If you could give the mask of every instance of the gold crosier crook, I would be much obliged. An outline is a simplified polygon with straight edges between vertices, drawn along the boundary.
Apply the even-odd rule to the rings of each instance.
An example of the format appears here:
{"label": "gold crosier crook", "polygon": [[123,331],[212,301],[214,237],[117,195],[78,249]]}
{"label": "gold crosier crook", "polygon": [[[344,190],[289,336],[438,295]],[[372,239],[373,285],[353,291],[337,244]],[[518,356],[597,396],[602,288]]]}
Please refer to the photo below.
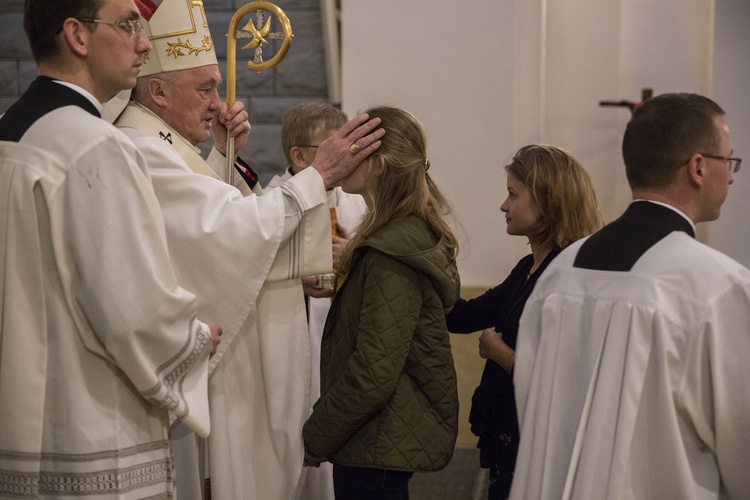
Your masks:
{"label": "gold crosier crook", "polygon": [[[248,62],[248,69],[259,72],[279,64],[288,51],[293,36],[289,19],[282,9],[272,3],[261,0],[257,0],[249,3],[240,8],[231,19],[227,36],[227,109],[235,103],[236,87],[236,38],[253,38],[243,49],[255,49],[255,55],[254,60]],[[235,174],[234,163],[234,138],[228,138],[227,147],[226,179],[229,184],[234,185]],[[281,47],[274,57],[267,61],[262,60],[262,45],[267,43],[267,39],[282,39]],[[263,20],[263,11],[269,11],[277,17],[283,29],[283,33],[270,33],[271,17],[267,18],[264,25]],[[241,20],[246,14],[253,11],[257,11],[258,28],[251,19],[238,33],[238,27]]]}

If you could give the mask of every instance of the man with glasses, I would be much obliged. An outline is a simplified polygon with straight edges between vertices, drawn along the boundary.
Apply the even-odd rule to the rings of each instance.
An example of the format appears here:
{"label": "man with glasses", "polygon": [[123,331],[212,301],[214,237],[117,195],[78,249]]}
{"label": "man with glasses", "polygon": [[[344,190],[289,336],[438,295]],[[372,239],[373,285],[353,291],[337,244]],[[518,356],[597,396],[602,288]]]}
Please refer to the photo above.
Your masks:
{"label": "man with glasses", "polygon": [[126,31],[131,33],[133,35],[137,35],[141,33],[143,26],[141,22],[137,20],[130,19],[126,20],[118,20],[112,21],[99,19],[85,18],[77,18],[78,21],[82,22],[100,24],[106,24],[116,26]]}
{"label": "man with glasses", "polygon": [[750,489],[750,388],[747,365],[750,354],[750,271],[731,259],[695,240],[695,223],[716,220],[742,160],[733,157],[724,111],[710,99],[694,94],[665,94],[643,102],[632,115],[621,146],[634,201],[621,217],[588,238],[570,246],[552,262],[527,303],[520,325],[514,377],[521,432],[520,445],[511,498],[746,498]]}
{"label": "man with glasses", "polygon": [[172,498],[174,493],[171,456],[168,439],[169,411],[203,437],[209,433],[207,382],[209,350],[218,339],[219,326],[198,321],[196,297],[179,286],[167,251],[163,220],[142,155],[125,135],[100,118],[103,102],[118,91],[134,87],[143,56],[151,47],[141,27],[133,0],[25,0],[24,25],[40,74],[21,98],[0,119],[0,332],[0,498]]}

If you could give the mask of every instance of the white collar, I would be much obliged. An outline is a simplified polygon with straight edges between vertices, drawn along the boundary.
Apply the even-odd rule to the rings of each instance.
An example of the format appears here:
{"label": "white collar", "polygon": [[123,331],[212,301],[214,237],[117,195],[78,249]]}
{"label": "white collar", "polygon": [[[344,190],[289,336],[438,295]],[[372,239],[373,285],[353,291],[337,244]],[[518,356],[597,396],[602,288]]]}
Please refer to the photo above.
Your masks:
{"label": "white collar", "polygon": [[72,89],[76,91],[88,99],[96,107],[100,114],[102,113],[103,106],[92,94],[83,88],[79,86],[69,82],[58,80],[52,80],[56,83],[63,85]]}

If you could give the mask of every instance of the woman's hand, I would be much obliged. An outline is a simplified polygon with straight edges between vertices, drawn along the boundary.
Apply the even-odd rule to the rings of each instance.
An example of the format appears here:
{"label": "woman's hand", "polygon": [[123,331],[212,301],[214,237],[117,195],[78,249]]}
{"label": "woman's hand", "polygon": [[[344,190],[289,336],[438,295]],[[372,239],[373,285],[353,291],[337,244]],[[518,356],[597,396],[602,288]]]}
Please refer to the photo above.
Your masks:
{"label": "woman's hand", "polygon": [[482,358],[494,361],[509,373],[514,365],[515,352],[502,340],[502,333],[494,331],[493,329],[485,329],[479,337],[479,353]]}

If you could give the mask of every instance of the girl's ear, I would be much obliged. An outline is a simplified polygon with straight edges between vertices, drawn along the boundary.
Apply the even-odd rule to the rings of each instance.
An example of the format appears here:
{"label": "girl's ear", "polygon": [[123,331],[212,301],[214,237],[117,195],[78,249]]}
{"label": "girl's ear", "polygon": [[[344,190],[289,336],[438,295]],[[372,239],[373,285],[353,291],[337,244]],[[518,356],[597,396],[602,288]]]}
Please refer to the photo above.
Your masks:
{"label": "girl's ear", "polygon": [[370,166],[371,170],[374,175],[380,175],[384,172],[385,168],[385,160],[383,156],[379,155],[374,160],[370,162]]}

